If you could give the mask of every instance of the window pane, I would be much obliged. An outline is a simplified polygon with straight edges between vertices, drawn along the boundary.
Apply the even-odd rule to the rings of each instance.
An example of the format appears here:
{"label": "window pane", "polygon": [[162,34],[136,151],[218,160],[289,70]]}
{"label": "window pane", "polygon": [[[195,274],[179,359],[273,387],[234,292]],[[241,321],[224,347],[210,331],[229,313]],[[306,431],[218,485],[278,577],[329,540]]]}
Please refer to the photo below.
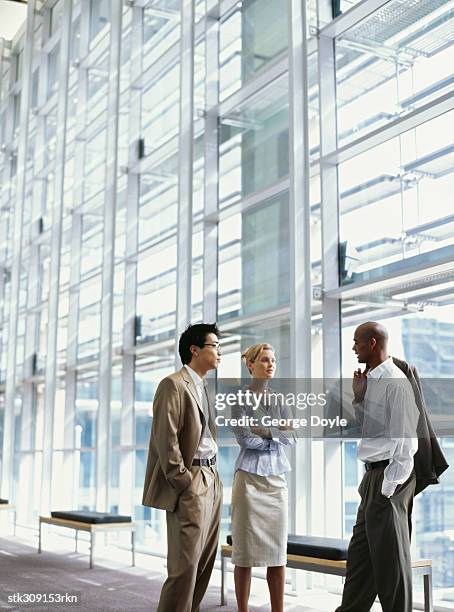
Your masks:
{"label": "window pane", "polygon": [[180,2],[174,2],[167,0],[159,0],[151,5],[146,6],[144,10],[143,35],[144,39],[144,43],[142,52],[143,56],[143,67],[145,69],[153,63],[170,47],[178,42],[180,34]]}
{"label": "window pane", "polygon": [[341,264],[341,279],[343,283],[375,278],[387,271],[402,269],[402,261],[413,257],[430,258],[435,260],[448,249],[452,248],[454,233],[454,218],[452,214],[452,196],[454,185],[453,161],[454,149],[451,143],[451,127],[454,120],[454,110],[433,120],[339,165]]}
{"label": "window pane", "polygon": [[413,0],[409,3],[403,3],[399,0],[391,0],[377,12],[341,37],[336,43],[336,69],[339,141],[342,145],[421,106],[450,91],[452,87],[452,65],[454,61],[454,46],[452,42],[452,4],[446,0]]}
{"label": "window pane", "polygon": [[172,240],[165,248],[163,244],[160,249],[156,249],[144,253],[139,256],[137,275],[138,288],[137,293],[137,316],[140,323],[140,335],[142,341],[155,341],[172,337],[175,327],[176,297],[176,243]]}
{"label": "window pane", "polygon": [[110,21],[110,4],[109,0],[91,0],[90,9],[90,40],[94,38]]}
{"label": "window pane", "polygon": [[219,223],[219,236],[220,244],[218,282],[220,320],[234,316],[250,314],[287,304],[289,299],[289,235],[288,202],[287,194],[283,194],[280,198],[264,203],[240,215],[235,215]]}
{"label": "window pane", "polygon": [[275,81],[256,96],[222,118],[219,140],[219,206],[224,207],[240,198],[267,187],[288,175],[289,164],[288,151],[289,147],[288,136],[288,80],[286,76]]}
{"label": "window pane", "polygon": [[51,35],[58,31],[62,20],[63,8],[63,4],[64,4],[63,0],[58,0],[54,5],[51,10],[50,21],[50,33]]}
{"label": "window pane", "polygon": [[58,43],[55,48],[50,52],[48,59],[48,87],[47,94],[49,98],[53,92],[56,91],[58,84],[59,60],[60,56],[60,46]]}
{"label": "window pane", "polygon": [[[220,36],[220,96],[221,100],[227,97],[261,70],[286,51],[288,39],[287,5],[277,0],[243,0],[229,17],[221,23]],[[268,26],[272,23],[273,27]]]}
{"label": "window pane", "polygon": [[170,141],[178,135],[179,119],[179,65],[176,65],[164,75],[160,77],[158,81],[153,83],[143,92],[142,103],[142,132],[145,144],[145,151],[147,155],[159,148],[163,144]]}

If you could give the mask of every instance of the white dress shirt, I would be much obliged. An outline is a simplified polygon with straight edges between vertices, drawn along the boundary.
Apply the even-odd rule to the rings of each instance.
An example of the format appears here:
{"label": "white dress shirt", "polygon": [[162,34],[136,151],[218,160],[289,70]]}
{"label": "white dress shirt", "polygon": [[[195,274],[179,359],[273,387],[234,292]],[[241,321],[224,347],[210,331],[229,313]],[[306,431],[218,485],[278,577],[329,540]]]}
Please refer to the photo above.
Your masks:
{"label": "white dress shirt", "polygon": [[[208,419],[207,421],[205,430],[203,434],[198,448],[193,459],[207,459],[212,457],[217,454],[218,448],[216,441],[213,438],[210,430],[208,426]],[[205,392],[205,382],[189,365],[185,364],[184,366],[189,373],[195,385],[199,398],[201,407],[203,407],[203,395]]]}
{"label": "white dress shirt", "polygon": [[409,477],[413,469],[414,463],[413,457],[419,447],[416,431],[419,415],[412,388],[404,373],[393,362],[390,356],[385,361],[367,373],[367,387],[363,402],[353,402],[358,420],[362,425],[362,437],[358,446],[358,458],[364,462],[376,462],[389,459],[389,465],[385,468],[381,494],[390,498],[398,485],[404,483]]}

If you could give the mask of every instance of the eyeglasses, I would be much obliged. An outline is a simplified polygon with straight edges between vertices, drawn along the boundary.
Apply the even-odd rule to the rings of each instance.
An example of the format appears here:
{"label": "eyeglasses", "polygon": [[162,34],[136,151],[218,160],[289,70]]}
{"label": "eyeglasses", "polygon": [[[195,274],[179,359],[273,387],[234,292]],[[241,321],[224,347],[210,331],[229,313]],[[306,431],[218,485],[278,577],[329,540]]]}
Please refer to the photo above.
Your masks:
{"label": "eyeglasses", "polygon": [[215,343],[204,343],[203,347],[204,346],[211,346],[215,348],[218,352],[221,352],[221,347],[219,342]]}

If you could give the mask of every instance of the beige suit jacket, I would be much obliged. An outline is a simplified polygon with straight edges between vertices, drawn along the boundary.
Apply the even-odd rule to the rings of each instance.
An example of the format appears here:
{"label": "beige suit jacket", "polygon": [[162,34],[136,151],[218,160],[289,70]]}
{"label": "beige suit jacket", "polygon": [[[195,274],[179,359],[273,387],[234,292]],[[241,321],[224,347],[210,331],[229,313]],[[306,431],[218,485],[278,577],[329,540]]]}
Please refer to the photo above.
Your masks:
{"label": "beige suit jacket", "polygon": [[[190,468],[202,436],[205,420],[196,387],[188,371],[183,366],[181,370],[163,379],[158,386],[153,403],[153,418],[144,486],[142,504],[148,506],[173,512],[175,510],[179,495],[188,487],[192,480]],[[216,439],[214,419],[210,418],[210,428],[212,435]]]}

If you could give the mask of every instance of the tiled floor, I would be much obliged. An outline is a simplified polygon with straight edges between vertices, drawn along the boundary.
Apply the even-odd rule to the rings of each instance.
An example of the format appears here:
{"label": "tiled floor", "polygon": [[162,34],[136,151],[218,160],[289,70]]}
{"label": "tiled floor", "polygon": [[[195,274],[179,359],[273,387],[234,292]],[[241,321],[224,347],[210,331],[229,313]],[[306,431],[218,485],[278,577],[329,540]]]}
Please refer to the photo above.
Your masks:
{"label": "tiled floor", "polygon": [[[106,612],[124,610],[142,612],[155,612],[161,587],[165,577],[165,559],[137,553],[136,568],[130,567],[131,556],[129,551],[115,546],[104,546],[103,538],[99,538],[96,545],[95,566],[93,570],[88,569],[88,542],[82,540],[79,544],[79,552],[74,552],[73,539],[48,532],[43,535],[43,555],[38,555],[36,538],[32,539],[11,536],[0,539],[0,609],[22,612],[20,608],[8,604],[6,595],[10,592],[69,591],[82,593],[82,603],[75,609],[79,612]],[[299,592],[297,597],[288,592],[285,601],[285,612],[334,612],[340,602],[340,594],[327,593],[322,587]],[[220,589],[221,577],[219,569],[215,569],[201,609],[205,612],[234,612],[236,608],[232,572],[228,573],[228,606],[220,607]],[[250,612],[269,612],[270,606],[266,580],[253,576],[250,601]],[[58,606],[58,612],[74,611],[74,607]],[[372,612],[381,612],[381,606],[376,605]],[[298,580],[303,576],[303,572],[297,572]]]}
{"label": "tiled floor", "polygon": [[[8,602],[8,593],[64,592],[80,594],[81,602],[79,606],[58,605],[58,612],[64,612],[76,609],[80,612],[104,612],[121,610],[151,612],[156,610],[160,589],[165,577],[165,560],[141,554],[137,555],[137,568],[130,567],[130,553],[112,546],[105,547],[101,537],[96,545],[95,566],[93,570],[88,569],[88,542],[80,541],[78,553],[74,551],[72,539],[47,532],[43,536],[43,553],[38,555],[35,541],[17,537],[6,537],[0,540],[0,609],[14,611],[22,609]],[[334,612],[340,597],[312,591],[305,596],[297,598],[291,595],[286,596],[286,612]],[[206,612],[234,612],[236,607],[233,585],[233,575],[229,574],[228,606],[220,607],[220,571],[216,568],[201,609]],[[269,612],[270,608],[266,581],[254,576],[250,601],[250,612]],[[44,608],[34,606],[38,611]]]}

